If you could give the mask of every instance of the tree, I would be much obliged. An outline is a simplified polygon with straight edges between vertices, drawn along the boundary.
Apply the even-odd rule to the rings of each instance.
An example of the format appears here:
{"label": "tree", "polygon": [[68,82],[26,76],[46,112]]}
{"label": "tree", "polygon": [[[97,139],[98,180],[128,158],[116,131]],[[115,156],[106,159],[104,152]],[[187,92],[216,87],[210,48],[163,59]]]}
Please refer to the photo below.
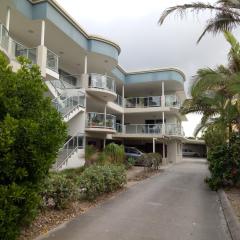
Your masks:
{"label": "tree", "polygon": [[211,130],[217,129],[217,131],[223,132],[223,139],[230,139],[233,129],[240,131],[240,114],[239,101],[240,77],[240,45],[231,33],[225,31],[225,38],[231,45],[231,49],[229,53],[229,63],[227,67],[221,65],[214,69],[207,68],[199,70],[194,78],[194,82],[191,88],[191,92],[192,98],[185,101],[181,109],[182,114],[192,113],[194,112],[203,114],[200,129],[204,127],[205,129],[211,127]]}
{"label": "tree", "polygon": [[177,14],[181,17],[185,16],[186,12],[190,11],[197,14],[203,11],[208,10],[215,15],[209,19],[202,34],[200,36],[197,42],[199,42],[206,33],[211,33],[216,34],[220,32],[226,31],[230,31],[240,25],[240,0],[220,0],[213,4],[199,2],[188,4],[178,5],[167,9],[163,12],[159,20],[159,24],[161,25],[169,15],[175,12]]}
{"label": "tree", "polygon": [[29,64],[31,63],[23,58],[19,58],[22,67],[16,72],[13,72],[4,55],[0,51],[0,239],[7,240],[11,240],[16,238],[22,225],[31,221],[36,214],[40,199],[39,194],[41,184],[47,175],[56,158],[58,150],[63,143],[66,137],[66,126],[57,110],[52,105],[50,99],[44,96],[47,89],[42,80],[38,66]]}

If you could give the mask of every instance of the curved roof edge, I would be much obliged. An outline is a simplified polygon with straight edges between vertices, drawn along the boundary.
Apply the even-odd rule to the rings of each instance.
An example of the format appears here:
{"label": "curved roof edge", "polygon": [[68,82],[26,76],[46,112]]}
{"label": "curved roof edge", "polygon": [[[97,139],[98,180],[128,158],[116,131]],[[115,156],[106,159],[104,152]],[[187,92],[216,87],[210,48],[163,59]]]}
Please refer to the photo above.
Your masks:
{"label": "curved roof edge", "polygon": [[116,43],[110,40],[109,39],[94,35],[89,35],[83,28],[72,16],[68,13],[54,0],[27,0],[33,4],[39,4],[37,3],[47,2],[49,3],[61,14],[75,27],[89,40],[96,40],[111,45],[117,49],[118,53],[118,56],[121,52],[121,49],[119,45]]}
{"label": "curved roof edge", "polygon": [[141,70],[135,71],[128,71],[130,72],[125,71],[122,67],[118,65],[112,72],[117,78],[126,83],[132,83],[136,82],[138,77],[139,81],[149,80],[146,78],[151,78],[153,82],[153,80],[159,78],[159,80],[163,80],[162,77],[172,78],[174,78],[170,80],[175,80],[182,83],[183,84],[186,80],[185,74],[180,69],[171,67],[161,68],[154,68]]}

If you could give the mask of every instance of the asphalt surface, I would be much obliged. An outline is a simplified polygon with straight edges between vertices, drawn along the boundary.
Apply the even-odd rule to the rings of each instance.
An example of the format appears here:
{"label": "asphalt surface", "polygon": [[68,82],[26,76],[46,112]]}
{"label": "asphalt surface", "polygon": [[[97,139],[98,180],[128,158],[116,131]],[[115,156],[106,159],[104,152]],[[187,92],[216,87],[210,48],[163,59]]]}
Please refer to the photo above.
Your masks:
{"label": "asphalt surface", "polygon": [[55,240],[230,240],[230,236],[227,228],[226,223],[217,194],[209,190],[204,182],[204,178],[208,175],[207,165],[202,161],[189,161],[175,165],[165,170],[158,175],[137,184],[114,198],[95,208],[90,210],[76,219],[64,225],[52,232],[46,237],[40,239]]}

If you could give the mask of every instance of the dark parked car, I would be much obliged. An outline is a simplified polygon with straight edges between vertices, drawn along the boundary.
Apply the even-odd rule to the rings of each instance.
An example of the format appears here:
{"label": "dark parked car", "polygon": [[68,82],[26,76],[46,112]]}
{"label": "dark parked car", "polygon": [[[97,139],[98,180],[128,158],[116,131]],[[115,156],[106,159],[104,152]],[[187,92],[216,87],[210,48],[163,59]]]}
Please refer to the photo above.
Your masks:
{"label": "dark parked car", "polygon": [[144,165],[143,161],[142,160],[141,156],[145,154],[138,149],[134,147],[125,147],[125,153],[126,159],[131,158],[133,158],[135,162],[135,165]]}

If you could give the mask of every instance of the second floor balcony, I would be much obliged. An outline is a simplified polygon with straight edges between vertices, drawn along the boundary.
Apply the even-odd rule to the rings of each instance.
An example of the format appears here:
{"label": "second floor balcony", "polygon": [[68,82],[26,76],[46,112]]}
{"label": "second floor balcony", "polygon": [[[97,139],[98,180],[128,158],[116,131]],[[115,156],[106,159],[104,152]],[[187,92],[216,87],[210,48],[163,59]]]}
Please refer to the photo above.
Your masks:
{"label": "second floor balcony", "polygon": [[117,97],[116,91],[116,87],[115,80],[112,78],[106,75],[97,74],[95,73],[90,73],[88,79],[88,90],[90,93],[95,95],[105,101],[115,101],[115,100]]}
{"label": "second floor balcony", "polygon": [[115,132],[116,130],[116,116],[109,114],[100,113],[92,112],[88,112],[87,115],[86,128],[88,128],[88,130],[103,132]]}

